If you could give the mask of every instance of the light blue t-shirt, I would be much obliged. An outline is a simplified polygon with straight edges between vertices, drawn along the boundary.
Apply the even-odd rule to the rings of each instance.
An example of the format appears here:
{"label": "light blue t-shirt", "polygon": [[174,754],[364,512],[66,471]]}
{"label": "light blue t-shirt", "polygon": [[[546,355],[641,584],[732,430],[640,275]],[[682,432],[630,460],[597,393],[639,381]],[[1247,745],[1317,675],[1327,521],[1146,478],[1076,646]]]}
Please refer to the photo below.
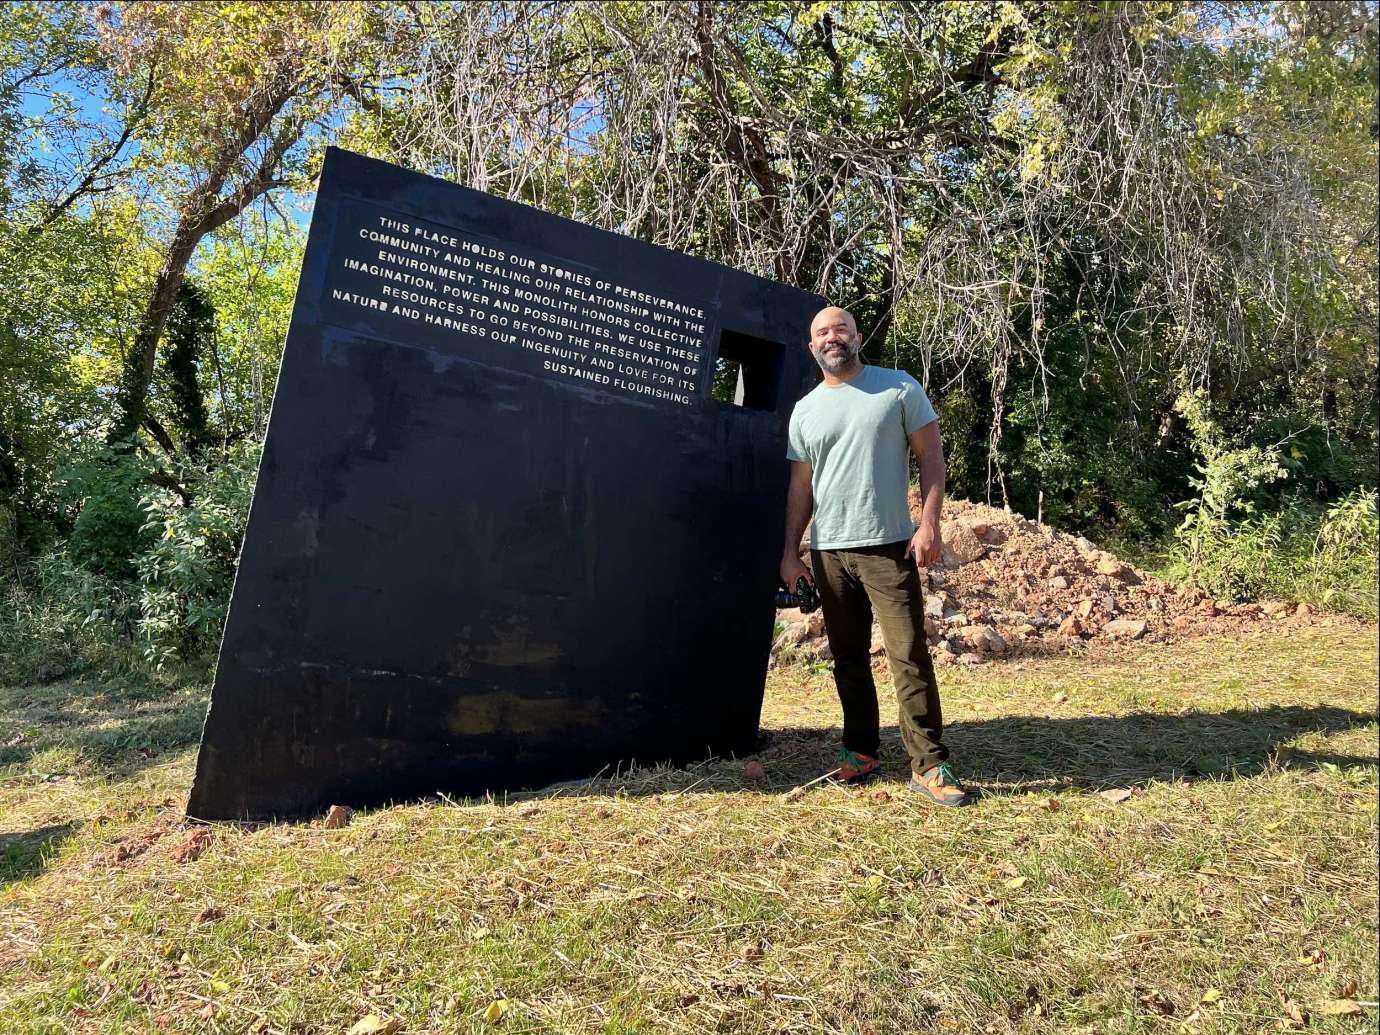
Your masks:
{"label": "light blue t-shirt", "polygon": [[811,464],[814,511],[813,549],[840,549],[891,543],[910,538],[915,533],[908,503],[909,433],[938,419],[922,385],[904,371],[867,365],[853,380],[839,385],[820,384],[796,404],[789,423],[788,459]]}

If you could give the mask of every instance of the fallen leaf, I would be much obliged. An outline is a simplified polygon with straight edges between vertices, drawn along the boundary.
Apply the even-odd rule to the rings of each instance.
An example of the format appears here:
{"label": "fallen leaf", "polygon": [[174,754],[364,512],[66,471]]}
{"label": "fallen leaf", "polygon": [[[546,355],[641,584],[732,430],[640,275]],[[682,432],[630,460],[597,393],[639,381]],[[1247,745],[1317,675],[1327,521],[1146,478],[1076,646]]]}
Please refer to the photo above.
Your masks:
{"label": "fallen leaf", "polygon": [[891,800],[891,796],[889,792],[883,789],[879,789],[872,792],[869,796],[872,801],[879,803],[884,803]]}
{"label": "fallen leaf", "polygon": [[509,1010],[509,1001],[503,998],[499,998],[492,1001],[483,1013],[483,1017],[486,1022],[493,1024],[498,1023]]}
{"label": "fallen leaf", "polygon": [[1216,988],[1208,988],[1202,994],[1199,1001],[1204,1004],[1209,1004],[1217,1002],[1221,999],[1221,992]]}
{"label": "fallen leaf", "polygon": [[348,1035],[391,1035],[401,1027],[401,1021],[395,1019],[387,1020],[376,1014],[370,1013],[359,1019],[349,1030]]}
{"label": "fallen leaf", "polygon": [[1318,1006],[1316,1012],[1323,1016],[1353,1016],[1363,1014],[1363,1009],[1359,1003],[1351,999],[1344,998],[1342,999],[1328,1000]]}
{"label": "fallen leaf", "polygon": [[214,979],[211,983],[211,988],[212,992],[218,995],[222,995],[228,993],[231,989],[231,985],[226,981],[218,979]]}
{"label": "fallen leaf", "polygon": [[1326,961],[1327,957],[1325,951],[1321,949],[1311,949],[1302,954],[1297,961],[1298,965],[1304,967],[1313,968],[1320,967]]}
{"label": "fallen leaf", "polygon": [[340,829],[349,825],[353,816],[353,810],[346,806],[337,804],[330,807],[323,821],[323,828],[328,829]]}
{"label": "fallen leaf", "polygon": [[1059,801],[1054,798],[1048,798],[1042,803],[1041,807],[1045,810],[1051,812],[1057,811],[1061,806]]}
{"label": "fallen leaf", "polygon": [[201,911],[194,920],[199,924],[212,922],[220,919],[224,917],[224,910],[215,906],[208,906]]}
{"label": "fallen leaf", "polygon": [[1052,699],[1054,704],[1060,704],[1065,703],[1068,699],[1068,694],[1062,691],[1055,693]]}
{"label": "fallen leaf", "polygon": [[1005,887],[1010,890],[1018,890],[1025,886],[1028,882],[1028,878],[1024,876],[1016,876],[1004,882]]}
{"label": "fallen leaf", "polygon": [[1281,989],[1278,994],[1285,1015],[1285,1024],[1290,1027],[1301,1028],[1307,1025],[1309,1017],[1308,1013],[1283,990]]}
{"label": "fallen leaf", "polygon": [[1354,998],[1358,989],[1357,981],[1353,979],[1347,981],[1341,988],[1338,998],[1347,999]]}
{"label": "fallen leaf", "polygon": [[782,796],[782,800],[787,803],[793,803],[801,800],[806,796],[806,791],[804,787],[796,787]]}
{"label": "fallen leaf", "polygon": [[1121,803],[1129,799],[1133,796],[1133,791],[1128,788],[1115,788],[1099,792],[1100,797],[1113,803]]}

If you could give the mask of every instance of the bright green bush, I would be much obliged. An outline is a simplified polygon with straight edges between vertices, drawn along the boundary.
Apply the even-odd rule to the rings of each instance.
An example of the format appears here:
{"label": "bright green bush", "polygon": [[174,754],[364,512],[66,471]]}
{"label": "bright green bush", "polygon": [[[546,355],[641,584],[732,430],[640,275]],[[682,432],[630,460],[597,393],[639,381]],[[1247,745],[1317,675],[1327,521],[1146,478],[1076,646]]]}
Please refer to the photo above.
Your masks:
{"label": "bright green bush", "polygon": [[[220,637],[253,490],[260,446],[249,443],[201,467],[182,471],[182,482],[194,499],[189,506],[172,490],[144,488],[138,524],[89,522],[84,540],[58,544],[55,549],[0,575],[0,682],[40,682],[91,669],[162,668],[173,662],[209,667]],[[88,507],[94,498],[113,502],[134,486],[126,473],[134,465],[115,463],[106,468],[115,472],[119,488],[84,496]],[[137,573],[137,578],[111,577],[90,568],[98,552],[118,562],[124,551],[140,543],[148,544],[132,557],[113,565],[117,572]]]}
{"label": "bright green bush", "polygon": [[240,447],[216,464],[197,471],[194,502],[188,507],[177,495],[160,489],[143,497],[147,520],[143,528],[151,536],[152,544],[138,559],[140,624],[139,633],[146,659],[158,668],[171,661],[210,661],[218,647],[252,496],[260,449],[257,443]]}
{"label": "bright green bush", "polygon": [[68,544],[68,555],[89,570],[115,580],[131,579],[136,573],[136,557],[147,545],[147,536],[143,529],[145,518],[140,499],[149,474],[149,464],[136,452],[105,448],[79,458],[61,472],[64,498],[68,505],[79,508]]}
{"label": "bright green bush", "polygon": [[1287,475],[1279,450],[1257,445],[1232,446],[1209,417],[1202,396],[1185,393],[1178,403],[1202,456],[1192,483],[1198,495],[1179,505],[1186,515],[1175,533],[1167,575],[1192,581],[1218,598],[1238,601],[1264,597],[1294,600],[1370,618],[1377,614],[1377,565],[1380,561],[1380,524],[1377,520],[1376,490],[1356,489],[1326,510],[1302,497],[1288,498],[1266,511],[1264,488]]}

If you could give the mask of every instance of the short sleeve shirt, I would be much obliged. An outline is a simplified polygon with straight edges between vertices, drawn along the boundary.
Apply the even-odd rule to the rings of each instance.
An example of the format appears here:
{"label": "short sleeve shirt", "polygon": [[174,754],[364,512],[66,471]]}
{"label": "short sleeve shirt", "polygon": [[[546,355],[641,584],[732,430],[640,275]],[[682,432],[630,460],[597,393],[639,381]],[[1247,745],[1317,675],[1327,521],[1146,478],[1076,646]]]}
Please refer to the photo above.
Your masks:
{"label": "short sleeve shirt", "polygon": [[890,543],[909,538],[915,533],[908,502],[909,434],[938,419],[921,383],[902,371],[868,365],[851,381],[838,385],[820,384],[797,403],[790,419],[787,458],[811,464],[814,507],[813,548],[841,549]]}

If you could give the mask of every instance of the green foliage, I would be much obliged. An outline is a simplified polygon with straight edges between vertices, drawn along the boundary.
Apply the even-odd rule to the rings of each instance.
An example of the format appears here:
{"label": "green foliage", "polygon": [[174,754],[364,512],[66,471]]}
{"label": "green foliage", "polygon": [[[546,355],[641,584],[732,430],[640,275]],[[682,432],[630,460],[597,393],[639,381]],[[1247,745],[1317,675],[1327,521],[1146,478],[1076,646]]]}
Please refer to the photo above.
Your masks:
{"label": "green foliage", "polygon": [[[1136,401],[1119,376],[1112,358],[1096,348],[1084,314],[1076,309],[1063,318],[1065,297],[1059,297],[1046,306],[1047,319],[1061,317],[1059,326],[1049,333],[1041,364],[1022,356],[1013,365],[1013,382],[1008,389],[998,456],[1012,508],[1062,528],[1093,531],[1099,535],[1138,539],[1158,533],[1169,521],[1158,492],[1173,485],[1175,473],[1162,463],[1167,451],[1164,443],[1150,449],[1132,418]],[[1148,377],[1134,388],[1148,398],[1157,388]]]}
{"label": "green foliage", "polygon": [[1171,553],[1167,575],[1191,579],[1221,600],[1272,599],[1295,601],[1372,620],[1377,618],[1377,565],[1380,561],[1377,539],[1376,498],[1374,490],[1358,490],[1325,509],[1301,499],[1291,502],[1277,512],[1250,516],[1216,527],[1214,536],[1199,535],[1196,563],[1192,562],[1181,541]]}
{"label": "green foliage", "polygon": [[179,440],[189,457],[196,458],[209,442],[211,433],[207,408],[198,379],[198,363],[211,350],[216,314],[204,291],[192,281],[183,281],[166,330],[167,344],[163,359],[169,408]]}
{"label": "green foliage", "polygon": [[215,310],[216,328],[210,343],[211,371],[202,363],[201,378],[214,428],[229,441],[248,436],[262,439],[276,375],[286,337],[306,236],[298,224],[264,214],[266,210],[249,210],[210,239],[195,264],[197,283],[204,288]]}
{"label": "green foliage", "polygon": [[[1238,524],[1256,515],[1263,487],[1286,476],[1276,450],[1254,445],[1234,447],[1226,442],[1209,414],[1206,399],[1202,392],[1185,391],[1174,407],[1187,423],[1201,457],[1195,466],[1197,476],[1190,479],[1197,497],[1178,505],[1186,514],[1175,534],[1189,572],[1211,590],[1229,595],[1235,592],[1237,580],[1229,564],[1221,565],[1213,558],[1229,558],[1233,552],[1222,547],[1235,537]],[[1261,542],[1268,544],[1272,540],[1268,534]]]}
{"label": "green foliage", "polygon": [[1377,514],[1377,494],[1375,490],[1357,490],[1331,506],[1318,527],[1303,574],[1308,597],[1324,606],[1376,620],[1380,594],[1377,576],[1380,566],[1380,520]]}
{"label": "green foliage", "polygon": [[137,453],[106,448],[76,462],[62,473],[67,499],[79,508],[69,542],[72,559],[90,570],[117,580],[130,579],[137,571],[136,558],[147,546],[151,538],[145,526],[146,518],[141,500],[150,470],[148,463]]}
{"label": "green foliage", "polygon": [[1192,482],[1197,496],[1179,505],[1186,512],[1170,556],[1170,574],[1188,578],[1219,598],[1237,600],[1265,597],[1301,601],[1374,619],[1377,611],[1377,566],[1380,562],[1375,490],[1356,490],[1326,509],[1296,495],[1280,501],[1270,498],[1263,490],[1288,475],[1280,452],[1294,447],[1231,446],[1209,415],[1201,393],[1183,393],[1177,406],[1192,432],[1201,457]]}
{"label": "green foliage", "polygon": [[143,529],[151,538],[151,544],[137,560],[141,585],[139,633],[146,659],[159,668],[171,661],[208,660],[218,647],[254,486],[259,455],[258,445],[243,445],[216,464],[201,466],[196,479],[196,498],[189,507],[174,493],[161,490],[147,495],[142,502],[148,517]]}
{"label": "green foliage", "polygon": [[983,499],[987,482],[985,465],[987,454],[983,413],[969,386],[953,385],[942,391],[930,390],[932,401],[940,420],[945,452],[947,490],[949,494],[968,499]]}
{"label": "green foliage", "polygon": [[129,585],[94,572],[74,562],[69,553],[60,546],[35,559],[19,576],[0,581],[0,683],[42,682],[95,668],[126,667],[132,660],[131,642],[137,619],[137,596]]}
{"label": "green foliage", "polygon": [[[1292,595],[1363,614],[1377,460],[1376,11],[1374,3],[947,4],[492,2],[409,7],[392,4],[13,3],[0,6],[0,576],[24,590],[24,614],[62,630],[117,589],[143,609],[130,627],[155,663],[207,657],[216,639],[251,481],[288,325],[306,235],[295,215],[326,142],[347,144],[577,219],[820,291],[856,311],[868,359],[924,376],[943,423],[952,494],[1004,503],[1063,527],[1140,543],[1174,523],[1165,501],[1192,495],[1173,541],[1180,571],[1227,596]],[[91,598],[50,598],[33,587],[57,543]],[[734,380],[721,363],[712,395],[731,400]],[[104,439],[122,448],[94,456],[89,444]]]}
{"label": "green foliage", "polygon": [[[96,490],[85,498],[72,541],[58,546],[0,580],[4,601],[0,619],[0,681],[45,681],[93,667],[128,668],[139,660],[160,669],[173,662],[208,668],[218,645],[253,490],[259,452],[257,444],[245,443],[225,455],[180,472],[196,494],[188,506],[176,492],[161,489],[150,492],[137,457],[103,452],[71,472],[71,487],[87,484]],[[0,512],[0,548],[4,547],[4,514]],[[131,491],[144,493],[129,508]]]}

